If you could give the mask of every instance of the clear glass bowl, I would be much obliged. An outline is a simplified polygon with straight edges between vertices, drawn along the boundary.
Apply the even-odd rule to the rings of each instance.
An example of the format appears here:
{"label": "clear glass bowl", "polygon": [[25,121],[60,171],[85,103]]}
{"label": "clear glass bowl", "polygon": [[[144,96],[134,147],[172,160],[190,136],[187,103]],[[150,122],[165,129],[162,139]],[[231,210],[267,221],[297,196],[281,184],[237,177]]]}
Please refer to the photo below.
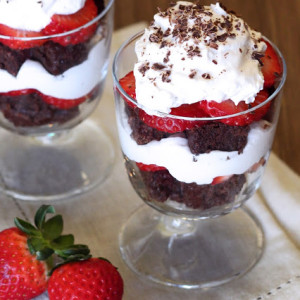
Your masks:
{"label": "clear glass bowl", "polygon": [[[1,138],[7,142],[0,150],[0,190],[16,198],[30,200],[53,200],[67,198],[87,190],[103,181],[108,175],[114,160],[113,149],[110,140],[100,126],[89,120],[83,123],[95,109],[101,97],[108,68],[110,47],[113,28],[113,0],[107,0],[104,7],[93,20],[82,26],[70,31],[55,35],[18,38],[0,35],[0,47],[3,54],[4,66],[0,73],[0,126],[6,130],[0,132]],[[19,49],[14,48],[14,43],[26,45]],[[4,57],[11,57],[12,64],[6,62]],[[74,41],[80,36],[80,42]]]}
{"label": "clear glass bowl", "polygon": [[[160,283],[188,288],[219,285],[243,274],[255,264],[261,255],[263,247],[262,231],[255,217],[247,210],[238,208],[255,193],[260,184],[271,149],[279,114],[281,94],[286,75],[285,61],[276,46],[272,44],[281,60],[283,69],[283,74],[276,83],[268,99],[253,108],[238,114],[212,118],[192,118],[173,115],[155,111],[156,123],[166,119],[189,123],[191,129],[176,133],[163,133],[145,123],[147,110],[127,94],[118,81],[132,70],[136,59],[134,48],[135,42],[142,34],[137,34],[129,40],[120,48],[115,57],[113,69],[116,110],[120,142],[129,179],[136,192],[151,209],[145,206],[131,216],[123,228],[120,236],[121,252],[128,265],[137,273]],[[226,121],[246,115],[259,115],[261,111],[268,111],[264,116],[245,126],[229,126]]]}

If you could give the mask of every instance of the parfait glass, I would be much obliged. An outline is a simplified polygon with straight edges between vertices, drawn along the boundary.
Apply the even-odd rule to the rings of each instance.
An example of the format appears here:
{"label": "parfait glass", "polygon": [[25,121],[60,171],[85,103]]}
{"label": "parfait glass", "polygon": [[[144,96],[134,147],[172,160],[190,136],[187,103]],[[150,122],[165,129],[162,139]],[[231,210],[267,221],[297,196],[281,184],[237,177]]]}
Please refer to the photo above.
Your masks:
{"label": "parfait glass", "polygon": [[[123,259],[132,270],[140,276],[161,284],[183,288],[202,288],[220,285],[243,275],[254,266],[261,256],[264,248],[264,237],[262,228],[254,214],[243,205],[255,192],[259,187],[270,152],[279,114],[281,93],[286,75],[286,68],[284,60],[278,49],[273,46],[281,60],[283,73],[270,91],[270,96],[262,103],[241,113],[228,116],[209,118],[192,118],[152,111],[150,118],[154,123],[165,122],[189,122],[191,129],[176,133],[161,132],[147,122],[147,109],[138,103],[124,91],[119,81],[132,70],[136,60],[134,48],[136,40],[142,36],[140,32],[124,43],[116,54],[113,65],[114,86],[117,121],[120,143],[129,180],[138,195],[145,203],[130,216],[123,226],[119,237],[120,249]],[[237,118],[243,115],[261,115],[262,110],[265,114],[247,126],[234,126],[224,125],[229,118]],[[231,150],[231,145],[244,144],[242,150]],[[212,147],[211,151],[201,149],[204,143],[206,148]],[[227,145],[226,140],[231,140]]]}
{"label": "parfait glass", "polygon": [[[113,28],[113,0],[105,0],[102,5],[100,0],[95,2],[98,8],[98,15],[88,23],[70,31],[55,35],[30,37],[18,37],[0,36],[1,61],[0,78],[0,136],[1,141],[0,154],[0,190],[10,196],[22,200],[57,200],[64,199],[89,190],[104,181],[108,176],[114,161],[114,152],[111,140],[99,120],[87,119],[96,108],[101,97],[108,68],[110,47]],[[30,46],[17,50],[10,47],[10,43],[22,43]],[[10,57],[12,63],[5,65],[4,57]],[[75,42],[78,37],[80,42]]]}

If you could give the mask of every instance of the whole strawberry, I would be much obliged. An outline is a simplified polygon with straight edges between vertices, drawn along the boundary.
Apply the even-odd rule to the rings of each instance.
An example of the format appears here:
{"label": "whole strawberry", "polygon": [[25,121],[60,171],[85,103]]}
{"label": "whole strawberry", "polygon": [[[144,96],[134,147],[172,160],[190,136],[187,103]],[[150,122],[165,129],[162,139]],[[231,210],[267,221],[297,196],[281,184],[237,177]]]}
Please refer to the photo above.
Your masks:
{"label": "whole strawberry", "polygon": [[50,278],[48,286],[48,294],[50,300],[66,300],[75,299],[86,300],[90,299],[92,300],[96,299],[101,300],[121,300],[123,293],[123,281],[118,271],[111,263],[104,259],[100,258],[91,258],[87,260],[75,261],[64,264],[55,269]]}
{"label": "whole strawberry", "polygon": [[17,227],[10,228],[0,232],[0,299],[27,300],[31,299],[39,295],[45,291],[47,287],[47,279],[48,281],[47,271],[52,268],[54,255],[61,260],[86,258],[90,258],[88,246],[82,245],[74,245],[74,239],[73,235],[61,235],[63,228],[63,221],[61,215],[56,215],[46,221],[46,215],[49,213],[55,213],[54,207],[47,205],[42,205],[37,212],[34,219],[35,226],[19,218],[15,218],[15,224]]}
{"label": "whole strawberry", "polygon": [[27,235],[17,228],[10,228],[0,232],[0,299],[4,299],[23,300],[30,299],[42,293],[46,290],[47,284],[46,266],[45,262],[39,261],[37,260],[35,255],[31,254],[28,248],[27,241]]}

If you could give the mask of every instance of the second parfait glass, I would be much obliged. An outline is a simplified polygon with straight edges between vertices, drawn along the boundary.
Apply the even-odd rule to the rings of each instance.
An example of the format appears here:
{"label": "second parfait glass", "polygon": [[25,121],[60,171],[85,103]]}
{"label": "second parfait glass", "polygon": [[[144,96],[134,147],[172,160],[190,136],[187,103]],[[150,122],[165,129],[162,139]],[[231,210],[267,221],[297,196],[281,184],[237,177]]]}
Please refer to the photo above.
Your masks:
{"label": "second parfait glass", "polygon": [[[102,95],[109,62],[109,53],[113,28],[113,0],[96,1],[87,0],[80,13],[84,17],[85,13],[89,14],[92,6],[95,17],[86,24],[60,34],[23,37],[15,37],[0,35],[1,65],[0,76],[0,126],[5,129],[0,131],[1,146],[0,151],[0,191],[15,198],[25,200],[60,200],[84,192],[99,184],[108,176],[114,161],[114,151],[111,141],[100,122],[86,120],[96,108]],[[6,62],[5,57],[11,58]]]}
{"label": "second parfait glass", "polygon": [[[252,268],[261,256],[264,245],[263,232],[257,218],[242,204],[253,195],[259,186],[271,149],[279,114],[281,93],[286,74],[284,59],[277,48],[273,45],[282,62],[283,72],[270,96],[260,104],[239,114],[218,117],[196,118],[167,114],[157,111],[151,117],[147,116],[146,109],[125,92],[119,81],[131,72],[136,60],[134,47],[141,34],[137,34],[122,45],[114,59],[113,70],[116,111],[120,143],[129,180],[140,198],[146,203],[131,215],[122,228],[120,235],[120,249],[124,260],[132,270],[143,277],[165,285],[187,288],[193,288],[217,286],[239,277]],[[165,123],[174,121],[195,129],[173,134],[158,132],[153,123]],[[243,128],[233,128],[225,125],[227,120],[255,114],[260,115],[262,111],[267,114]],[[241,151],[232,151],[229,144],[222,149],[214,150],[220,139],[230,139],[231,144],[243,144]],[[201,143],[212,143],[212,151],[202,151]],[[126,86],[134,92],[134,80]]]}

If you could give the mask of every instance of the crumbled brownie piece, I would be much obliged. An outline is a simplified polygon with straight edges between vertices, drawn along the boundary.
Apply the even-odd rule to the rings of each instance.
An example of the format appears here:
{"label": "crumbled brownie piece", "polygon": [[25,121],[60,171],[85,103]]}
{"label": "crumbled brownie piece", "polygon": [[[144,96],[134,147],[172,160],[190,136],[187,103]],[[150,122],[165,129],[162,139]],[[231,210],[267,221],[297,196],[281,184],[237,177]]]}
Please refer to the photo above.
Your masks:
{"label": "crumbled brownie piece", "polygon": [[147,191],[149,201],[155,201],[164,202],[169,199],[184,204],[190,208],[203,210],[233,202],[235,200],[235,196],[239,193],[246,181],[244,174],[240,175],[235,175],[223,182],[215,185],[208,184],[198,185],[195,183],[190,183],[188,184],[177,180],[166,170],[151,172],[141,171],[141,175]]}
{"label": "crumbled brownie piece", "polygon": [[0,44],[0,69],[3,69],[15,76],[16,76],[23,63],[25,62],[26,58],[24,51],[18,50],[13,50],[6,46],[1,43]]}
{"label": "crumbled brownie piece", "polygon": [[98,9],[98,14],[99,14],[104,10],[105,6],[104,0],[95,0],[95,3]]}
{"label": "crumbled brownie piece", "polygon": [[[176,134],[187,138],[189,147],[193,154],[207,153],[213,150],[228,151],[235,151],[242,152],[247,143],[247,138],[250,128],[249,126],[233,126],[218,122],[212,122],[190,130],[186,130],[183,134]],[[145,124],[139,117],[139,108],[134,109],[126,105],[126,112],[128,116],[128,122],[132,130],[132,138],[136,141],[138,145],[143,145],[155,140],[159,141],[164,138],[174,135],[166,132],[160,131]]]}
{"label": "crumbled brownie piece", "polygon": [[138,116],[138,113],[139,109],[137,108],[131,108],[130,106],[126,105],[126,112],[128,116],[128,122],[132,130],[132,135],[131,133],[132,138],[136,141],[138,145],[143,145],[155,140],[159,141],[163,138],[168,137],[170,134],[160,131],[157,130],[147,125],[143,122],[142,122]]}
{"label": "crumbled brownie piece", "polygon": [[237,151],[240,153],[242,152],[247,143],[247,138],[250,128],[249,126],[231,126],[224,124],[220,122],[210,122],[212,123],[205,124],[199,127],[186,131],[186,135],[188,140],[188,144],[192,153],[194,154],[207,153],[213,150],[228,151]]}
{"label": "crumbled brownie piece", "polygon": [[61,74],[70,68],[83,62],[87,58],[88,54],[88,43],[81,43],[74,45],[63,46],[59,44],[52,41],[49,41],[39,47],[31,48],[26,51],[26,54],[29,59],[35,60],[41,63],[48,72],[54,75],[58,75]]}
{"label": "crumbled brownie piece", "polygon": [[5,117],[7,119],[12,122],[16,126],[22,126],[26,127],[37,126],[43,125],[51,123],[62,123],[67,121],[73,118],[78,115],[79,111],[79,107],[76,107],[66,110],[59,109],[55,107],[44,102],[40,96],[36,93],[30,93],[32,94],[14,96],[0,95],[0,109]]}

